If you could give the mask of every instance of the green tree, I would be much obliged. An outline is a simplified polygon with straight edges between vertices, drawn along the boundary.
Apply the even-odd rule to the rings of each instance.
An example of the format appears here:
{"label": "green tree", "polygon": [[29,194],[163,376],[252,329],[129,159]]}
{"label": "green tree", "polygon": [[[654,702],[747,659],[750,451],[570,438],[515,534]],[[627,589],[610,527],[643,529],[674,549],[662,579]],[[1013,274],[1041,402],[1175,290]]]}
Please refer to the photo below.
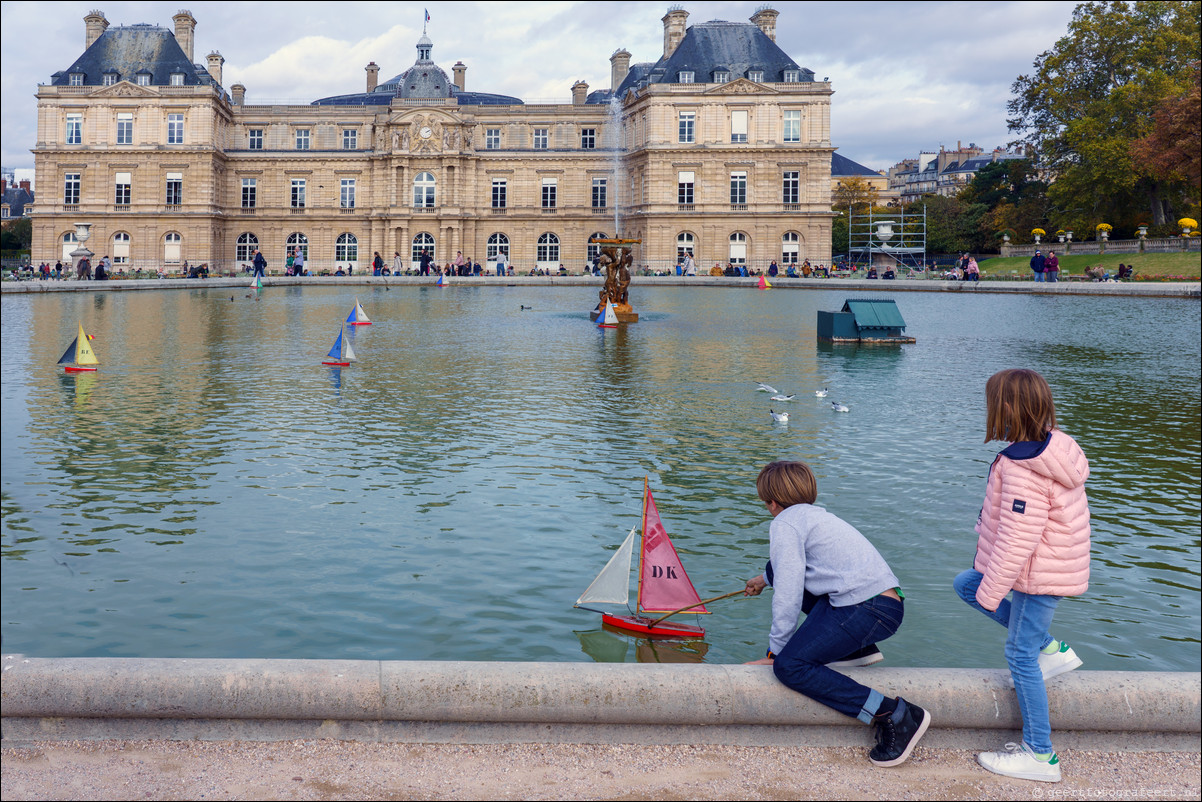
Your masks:
{"label": "green tree", "polygon": [[4,226],[0,232],[0,250],[7,251],[29,250],[32,242],[32,220],[28,217],[23,217],[11,222]]}
{"label": "green tree", "polygon": [[986,245],[986,235],[982,221],[990,209],[984,203],[967,203],[959,197],[949,197],[937,195],[928,195],[906,206],[906,215],[922,216],[925,206],[927,254],[957,254],[967,252],[980,252]]}
{"label": "green tree", "polygon": [[1012,87],[1008,124],[1037,155],[1040,164],[1054,179],[1048,195],[1065,217],[1059,227],[1093,230],[1089,222],[1124,220],[1142,211],[1161,224],[1186,200],[1183,183],[1159,177],[1153,168],[1131,158],[1131,144],[1153,130],[1153,113],[1168,98],[1187,94],[1200,48],[1200,3],[1141,0],[1132,3],[1112,1],[1082,3],[1074,11],[1067,35],[1036,59],[1032,74],[1019,76]]}

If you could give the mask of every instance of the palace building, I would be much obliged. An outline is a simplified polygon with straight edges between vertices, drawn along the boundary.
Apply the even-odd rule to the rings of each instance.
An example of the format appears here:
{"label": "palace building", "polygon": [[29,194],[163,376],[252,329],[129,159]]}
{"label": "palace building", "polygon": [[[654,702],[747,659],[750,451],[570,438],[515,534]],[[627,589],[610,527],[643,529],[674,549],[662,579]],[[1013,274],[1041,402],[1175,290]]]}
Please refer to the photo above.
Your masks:
{"label": "palace building", "polygon": [[449,74],[435,62],[433,41],[423,32],[413,64],[381,83],[376,62],[367,64],[365,91],[312,100],[303,106],[246,104],[246,86],[224,86],[220,53],[194,58],[196,19],[186,10],[174,15],[174,29],[144,24],[112,26],[99,10],[85,17],[85,52],[39,88],[33,259],[54,261],[76,250],[74,223],[92,223],[88,248],[130,271],[206,261],[214,271],[238,270],[260,247],[273,270],[281,270],[288,249],[304,248],[310,269],[369,268],[375,251],[391,264],[395,252],[412,264],[424,248],[443,264],[459,251],[482,264],[502,258],[522,273],[536,267],[581,270],[593,255],[588,240],[596,235],[640,239],[635,265],[667,269],[690,251],[701,270],[715,262],[765,266],[770,262],[829,262],[831,249],[830,83],[795,63],[775,42],[777,11],[764,6],[746,23],[715,21],[688,25],[688,12],[674,6],[663,16],[663,51],[654,61],[632,64],[632,54],[620,48],[610,57],[610,88],[592,90],[581,80],[571,87],[571,102],[544,105],[467,89],[467,66],[457,61]]}

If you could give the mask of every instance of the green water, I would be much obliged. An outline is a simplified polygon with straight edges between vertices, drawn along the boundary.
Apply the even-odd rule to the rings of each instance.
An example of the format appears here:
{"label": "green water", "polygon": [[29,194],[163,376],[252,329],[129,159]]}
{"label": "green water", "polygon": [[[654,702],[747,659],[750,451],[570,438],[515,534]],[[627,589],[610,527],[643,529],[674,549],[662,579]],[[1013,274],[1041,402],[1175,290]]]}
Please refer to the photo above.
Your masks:
{"label": "green water", "polygon": [[[716,603],[704,643],[657,645],[600,630],[598,616],[571,607],[638,518],[645,475],[686,568],[703,597],[739,588],[766,560],[769,516],[754,495],[754,478],[763,464],[777,458],[805,458],[819,477],[819,501],[874,541],[905,586],[908,615],[899,634],[882,645],[891,666],[1001,666],[1004,631],[958,601],[949,583],[972,559],[986,470],[999,444],[983,445],[983,384],[999,368],[1021,366],[1044,372],[1056,395],[1061,426],[1080,441],[1092,465],[1093,573],[1089,594],[1060,604],[1055,627],[1093,669],[1199,670],[1200,304],[1195,300],[902,293],[895,297],[917,344],[887,348],[818,345],[815,311],[841,307],[841,292],[636,287],[637,324],[606,332],[589,325],[592,288],[269,287],[258,300],[228,289],[5,296],[2,302],[3,649],[29,655],[504,660],[699,660],[740,663],[763,655],[769,616],[769,596]],[[359,363],[339,372],[319,365],[358,296],[375,324],[353,332]],[[100,373],[67,378],[55,363],[82,320],[102,361]],[[798,397],[779,405],[754,389],[760,380]],[[773,423],[768,407],[790,411],[788,425]],[[850,405],[848,415],[831,411],[830,399]]]}

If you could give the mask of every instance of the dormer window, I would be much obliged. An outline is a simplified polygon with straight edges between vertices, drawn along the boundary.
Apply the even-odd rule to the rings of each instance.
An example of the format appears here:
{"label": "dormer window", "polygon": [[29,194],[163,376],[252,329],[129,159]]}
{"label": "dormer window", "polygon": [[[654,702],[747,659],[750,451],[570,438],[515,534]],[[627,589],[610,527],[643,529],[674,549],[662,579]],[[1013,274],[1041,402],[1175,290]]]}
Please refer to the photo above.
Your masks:
{"label": "dormer window", "polygon": [[105,86],[111,86],[117,83],[119,79],[119,75],[116,73],[109,72],[102,75],[102,84]]}
{"label": "dormer window", "polygon": [[749,80],[758,83],[762,83],[764,80],[764,72],[761,70],[750,70],[747,76]]}
{"label": "dormer window", "polygon": [[783,82],[788,83],[800,83],[800,70],[785,70],[783,74]]}
{"label": "dormer window", "polygon": [[147,73],[138,73],[136,76],[136,81],[137,85],[142,86],[149,86],[150,84],[151,74]]}
{"label": "dormer window", "polygon": [[183,73],[172,73],[170,76],[170,86],[185,86],[185,77]]}
{"label": "dormer window", "polygon": [[84,86],[84,73],[69,73],[69,86]]}
{"label": "dormer window", "polygon": [[730,72],[725,70],[718,70],[713,73],[713,82],[717,84],[722,84],[730,81]]}
{"label": "dormer window", "polygon": [[687,84],[694,83],[694,71],[682,71],[678,73],[678,83]]}

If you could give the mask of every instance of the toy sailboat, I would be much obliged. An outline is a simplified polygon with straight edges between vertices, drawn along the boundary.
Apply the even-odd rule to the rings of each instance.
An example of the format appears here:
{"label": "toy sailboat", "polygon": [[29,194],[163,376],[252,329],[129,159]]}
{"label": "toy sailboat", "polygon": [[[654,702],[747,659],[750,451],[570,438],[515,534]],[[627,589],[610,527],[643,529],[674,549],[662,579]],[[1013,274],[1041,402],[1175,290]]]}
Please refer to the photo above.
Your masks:
{"label": "toy sailboat", "polygon": [[344,328],[340,326],[339,334],[328,354],[326,359],[322,361],[322,365],[328,366],[341,367],[349,366],[356,358],[351,344],[349,338],[344,337]]}
{"label": "toy sailboat", "polygon": [[656,615],[648,616],[643,614],[670,614],[683,611],[691,613],[709,614],[691,582],[663,525],[647,484],[644,479],[643,509],[638,591],[635,613],[628,615],[618,615],[582,606],[583,603],[610,604],[626,604],[629,610],[629,591],[632,550],[637,525],[633,527],[621,546],[573,606],[602,613],[602,624],[653,637],[700,638],[704,636],[704,629],[693,625],[657,620]]}
{"label": "toy sailboat", "polygon": [[65,366],[65,372],[69,373],[84,372],[96,372],[99,361],[91,346],[92,337],[86,334],[79,323],[78,334],[57,363]]}
{"label": "toy sailboat", "polygon": [[346,325],[371,325],[372,323],[368,317],[357,298],[355,306],[346,320]]}
{"label": "toy sailboat", "polygon": [[765,276],[761,276],[758,282],[757,287],[762,290],[771,289],[772,286]]}
{"label": "toy sailboat", "polygon": [[448,286],[450,282],[450,277],[446,274],[440,274],[437,282],[435,286],[443,287]]}
{"label": "toy sailboat", "polygon": [[261,277],[257,275],[252,278],[252,282],[250,284],[250,288],[260,290],[263,288]]}
{"label": "toy sailboat", "polygon": [[619,322],[611,304],[606,302],[602,313],[598,318],[598,327],[605,328],[616,328]]}

